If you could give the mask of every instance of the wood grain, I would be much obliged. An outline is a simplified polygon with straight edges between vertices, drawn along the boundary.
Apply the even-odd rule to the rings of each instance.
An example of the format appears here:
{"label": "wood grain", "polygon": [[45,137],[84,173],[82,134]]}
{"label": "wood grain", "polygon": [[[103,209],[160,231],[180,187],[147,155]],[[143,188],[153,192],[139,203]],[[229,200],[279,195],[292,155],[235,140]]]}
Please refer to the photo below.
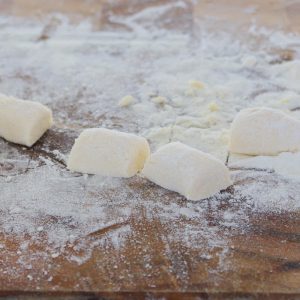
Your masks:
{"label": "wood grain", "polygon": [[[18,237],[0,232],[0,241],[7,251],[0,253],[0,296],[17,296],[28,299],[175,299],[229,299],[241,297],[248,299],[300,299],[300,212],[280,213],[257,213],[247,212],[247,225],[241,229],[237,228],[225,227],[219,222],[219,216],[213,213],[207,200],[207,224],[221,235],[226,235],[226,247],[221,244],[211,248],[198,248],[188,247],[179,241],[168,240],[168,235],[174,225],[162,223],[155,213],[149,216],[145,205],[141,204],[128,220],[95,230],[83,238],[87,244],[92,244],[102,236],[125,226],[130,226],[131,234],[120,249],[108,244],[94,248],[90,258],[82,264],[71,262],[64,256],[52,257],[51,255],[39,257],[38,253],[48,251],[42,241],[31,241],[30,236]],[[188,1],[185,9],[173,11],[172,19],[177,21],[163,26],[178,28],[183,32],[193,32],[195,22],[200,22],[202,18],[214,17],[215,26],[223,26],[229,22],[232,27],[241,26],[238,30],[242,31],[250,24],[254,16],[259,24],[271,27],[280,25],[286,31],[300,31],[300,3],[296,1],[269,0],[264,2],[252,1],[250,5],[238,0],[222,1],[211,1],[205,0],[195,6]],[[0,0],[0,14],[40,18],[52,12],[58,12],[68,15],[75,23],[87,17],[92,17],[95,29],[112,28],[123,30],[122,25],[111,22],[108,16],[112,13],[122,16],[128,14],[128,1],[74,1]],[[58,149],[63,153],[68,153],[77,134],[77,128],[53,128],[31,149],[25,149],[17,145],[8,144],[20,154],[38,161],[40,157],[45,157],[65,169],[64,163],[51,154],[53,149]],[[3,273],[4,267],[19,268],[18,262],[19,256],[17,251],[24,240],[30,241],[28,252],[33,257],[31,270],[16,270],[19,276]],[[155,193],[157,187],[141,178],[133,178],[127,182],[134,192],[143,194],[147,200],[147,193]],[[169,1],[141,1],[133,0],[136,11],[146,6],[155,6]],[[279,52],[282,60],[294,59],[293,49],[273,49]],[[58,222],[69,225],[69,220],[61,220],[49,215],[45,223]],[[249,6],[256,8],[247,18],[239,12]],[[77,113],[76,108],[63,103],[70,117]],[[230,204],[225,200],[217,207],[220,212],[226,210]],[[0,161],[0,173],[14,167]],[[178,220],[182,227],[187,226],[193,221],[182,218]],[[183,208],[186,204],[185,199],[177,197],[175,201]],[[70,257],[74,251],[74,245],[66,249],[66,256]],[[47,39],[50,28],[41,34],[40,40]],[[91,127],[100,120],[90,120]],[[167,192],[171,199],[175,197],[175,193]],[[29,281],[27,275],[33,276],[35,280]]]}

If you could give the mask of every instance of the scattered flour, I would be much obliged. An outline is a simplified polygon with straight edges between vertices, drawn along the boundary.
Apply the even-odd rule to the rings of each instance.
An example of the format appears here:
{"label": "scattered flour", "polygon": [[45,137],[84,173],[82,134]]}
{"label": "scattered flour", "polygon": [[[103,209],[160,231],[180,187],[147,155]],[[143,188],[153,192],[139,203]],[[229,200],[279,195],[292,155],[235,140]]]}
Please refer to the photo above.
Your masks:
{"label": "scattered flour", "polygon": [[253,212],[256,213],[263,212],[268,213],[266,212],[278,213],[284,211],[290,212],[295,211],[295,212],[299,211],[300,207],[299,194],[300,182],[287,179],[281,176],[277,176],[270,172],[253,170],[248,171],[238,171],[233,173],[236,183],[239,182],[241,183],[235,186],[235,194],[237,198],[244,199],[250,205]]}
{"label": "scattered flour", "polygon": [[282,153],[277,156],[260,156],[249,158],[243,159],[229,165],[232,168],[246,168],[267,169],[272,170],[281,175],[292,180],[296,180],[300,181],[300,152],[296,153]]}
{"label": "scattered flour", "polygon": [[[249,44],[226,31],[212,31],[209,20],[196,24],[192,34],[168,27],[169,21],[166,16],[175,9],[186,10],[188,5],[181,1],[149,8],[127,16],[109,15],[109,21],[123,31],[113,27],[95,32],[88,21],[74,26],[59,14],[54,17],[60,21],[47,40],[37,41],[49,19],[28,21],[18,18],[0,17],[0,93],[41,102],[52,108],[55,118],[55,134],[67,131],[66,138],[73,140],[70,130],[77,133],[85,128],[99,126],[137,133],[149,139],[152,149],[172,141],[179,141],[215,155],[226,162],[228,134],[232,119],[240,109],[255,106],[266,106],[283,109],[300,120],[299,61],[271,63],[281,58],[270,50],[275,48],[300,50],[299,37],[252,26],[249,30]],[[186,201],[176,194],[157,187],[141,178],[121,179],[72,174],[63,167],[71,146],[67,149],[58,143],[54,148],[45,146],[37,158],[33,151],[15,147],[0,140],[0,223],[1,231],[20,239],[19,271],[11,269],[9,262],[1,262],[0,271],[13,277],[24,276],[23,270],[29,270],[41,256],[45,262],[45,275],[48,281],[55,281],[49,274],[52,267],[49,258],[59,261],[62,257],[79,265],[88,261],[96,247],[112,247],[120,251],[128,241],[136,242],[132,219],[154,221],[166,228],[168,233],[164,238],[170,243],[178,243],[201,251],[202,259],[211,260],[213,251],[219,251],[219,264],[225,267],[230,237],[236,233],[241,234],[246,232],[250,216],[259,212],[279,213],[283,211],[296,211],[300,209],[299,154],[284,153],[276,157],[259,157],[230,162],[235,187],[201,202]],[[131,95],[137,101],[131,101],[125,110],[116,104],[125,95]],[[33,256],[28,250],[31,243],[43,245]],[[257,37],[263,37],[266,44],[251,46],[251,40],[255,41]],[[182,278],[186,278],[186,266],[180,266]],[[179,256],[170,248],[164,250],[171,256]],[[250,6],[245,13],[252,14],[256,8]],[[5,245],[1,240],[0,251],[6,251]],[[149,258],[145,257],[145,265],[150,269]],[[28,281],[39,280],[29,274]],[[136,247],[143,254],[143,249],[136,243]],[[7,249],[7,260],[11,254]],[[72,254],[66,250],[72,248]]]}

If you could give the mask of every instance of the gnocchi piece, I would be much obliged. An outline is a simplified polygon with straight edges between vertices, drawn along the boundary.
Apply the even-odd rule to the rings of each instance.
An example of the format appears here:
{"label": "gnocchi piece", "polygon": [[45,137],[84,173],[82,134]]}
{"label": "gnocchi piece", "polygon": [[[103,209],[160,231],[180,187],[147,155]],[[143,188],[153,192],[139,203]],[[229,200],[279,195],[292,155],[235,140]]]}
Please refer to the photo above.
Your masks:
{"label": "gnocchi piece", "polygon": [[258,107],[254,108],[250,108],[240,111],[234,120],[231,127],[230,135],[229,150],[235,153],[250,155],[275,155],[282,152],[295,152],[300,150],[300,121],[279,110],[263,107]]}
{"label": "gnocchi piece", "polygon": [[8,141],[30,147],[51,127],[53,122],[51,109],[37,102],[22,100],[0,94],[0,136]]}
{"label": "gnocchi piece", "polygon": [[229,171],[223,163],[211,155],[195,149],[179,142],[174,142],[163,146],[146,161],[142,174],[151,181],[167,189],[180,193],[190,200],[200,200],[211,196],[226,188],[232,184],[230,177]]}
{"label": "gnocchi piece", "polygon": [[150,156],[150,151],[148,143],[146,139],[129,133],[125,133],[114,130],[110,130],[102,128],[85,129],[76,140],[73,146],[69,157],[67,166],[71,171],[75,171],[83,173],[96,174],[105,176],[122,177],[130,177],[134,175],[143,168],[145,160]]}

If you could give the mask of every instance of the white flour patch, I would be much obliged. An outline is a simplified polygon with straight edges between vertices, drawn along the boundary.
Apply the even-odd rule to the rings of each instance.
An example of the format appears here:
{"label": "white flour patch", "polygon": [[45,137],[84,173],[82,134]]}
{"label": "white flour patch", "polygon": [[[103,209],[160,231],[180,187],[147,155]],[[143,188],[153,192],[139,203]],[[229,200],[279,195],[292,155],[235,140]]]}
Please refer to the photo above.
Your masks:
{"label": "white flour patch", "polygon": [[277,156],[260,156],[249,158],[243,159],[229,165],[230,167],[235,168],[246,168],[267,169],[272,170],[281,175],[289,179],[294,180],[300,181],[300,152],[296,153],[290,153],[282,153]]}
{"label": "white flour patch", "polygon": [[237,171],[232,173],[235,180],[235,197],[243,199],[247,202],[253,213],[268,212],[276,213],[285,212],[299,211],[300,207],[300,198],[299,196],[300,182],[285,178],[279,175],[273,173],[262,171],[248,170],[250,171]]}

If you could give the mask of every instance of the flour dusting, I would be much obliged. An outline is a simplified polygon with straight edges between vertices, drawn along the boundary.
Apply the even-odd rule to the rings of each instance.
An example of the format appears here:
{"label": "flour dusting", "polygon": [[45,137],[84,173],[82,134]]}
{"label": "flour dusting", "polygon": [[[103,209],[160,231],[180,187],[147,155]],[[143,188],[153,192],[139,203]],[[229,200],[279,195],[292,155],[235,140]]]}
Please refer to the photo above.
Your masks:
{"label": "flour dusting", "polygon": [[[52,274],[56,264],[63,260],[76,265],[88,264],[91,257],[100,250],[105,254],[115,250],[117,254],[102,262],[109,272],[130,261],[121,251],[134,244],[136,258],[141,259],[144,269],[142,276],[155,276],[151,243],[163,241],[166,246],[162,251],[170,258],[170,272],[176,273],[177,279],[183,286],[188,283],[185,254],[177,250],[196,251],[196,259],[218,265],[211,276],[222,276],[222,272],[230,267],[227,260],[233,236],[247,234],[253,218],[261,213],[280,214],[286,212],[298,212],[300,208],[300,162],[299,153],[284,153],[276,157],[255,157],[229,163],[234,183],[229,189],[201,202],[188,201],[177,194],[163,189],[137,176],[130,179],[109,178],[71,173],[66,169],[65,164],[75,138],[83,129],[91,127],[105,127],[143,135],[149,140],[152,150],[171,141],[179,141],[214,155],[226,162],[228,155],[227,146],[230,125],[237,112],[246,107],[265,106],[281,109],[300,120],[300,61],[295,59],[287,62],[276,52],[271,52],[274,48],[299,50],[300,36],[253,26],[249,30],[249,38],[264,37],[265,43],[254,48],[225,30],[212,31],[209,23],[194,24],[193,34],[186,32],[190,23],[184,19],[177,19],[187,25],[177,30],[169,26],[173,12],[187,12],[189,7],[184,1],[176,1],[170,5],[154,6],[122,17],[112,14],[108,16],[111,26],[95,31],[87,20],[75,26],[62,16],[57,14],[40,21],[0,16],[0,93],[40,102],[53,109],[55,126],[32,150],[0,141],[0,197],[1,235],[14,239],[15,249],[6,238],[0,239],[0,251],[5,251],[5,261],[1,262],[0,272],[9,278],[23,278],[25,273],[29,282],[53,282],[53,289],[60,288]],[[42,260],[44,266],[38,275],[31,272]],[[49,31],[44,28],[55,18],[55,26]],[[128,270],[128,274],[119,274],[121,280],[125,277],[135,282]],[[150,235],[149,232],[164,232],[163,237]],[[244,12],[251,15],[257,8],[250,7]],[[10,269],[16,255],[18,268]],[[35,245],[34,255],[29,249]]]}
{"label": "flour dusting", "polygon": [[287,153],[282,153],[277,156],[261,156],[246,158],[241,159],[234,163],[230,163],[230,167],[235,168],[250,168],[265,169],[269,169],[270,171],[274,171],[279,174],[282,175],[288,179],[293,180],[300,181],[300,152],[293,153],[285,152]]}

